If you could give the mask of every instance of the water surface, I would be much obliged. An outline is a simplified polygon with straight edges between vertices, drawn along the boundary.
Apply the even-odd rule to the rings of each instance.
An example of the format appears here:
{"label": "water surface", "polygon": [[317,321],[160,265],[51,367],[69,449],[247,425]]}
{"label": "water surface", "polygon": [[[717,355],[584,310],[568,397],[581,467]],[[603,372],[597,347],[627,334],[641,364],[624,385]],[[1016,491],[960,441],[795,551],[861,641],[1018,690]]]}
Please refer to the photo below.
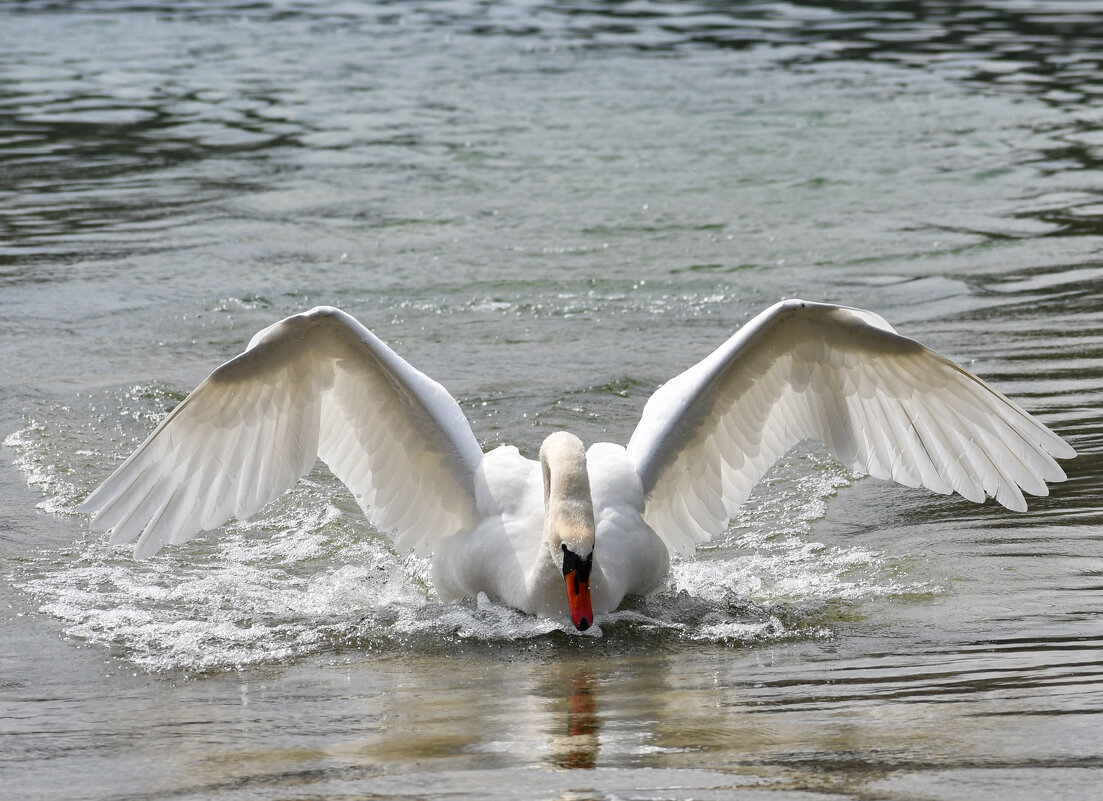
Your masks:
{"label": "water surface", "polygon": [[[1103,13],[1084,3],[224,3],[0,3],[0,611],[0,773],[8,792],[27,799],[504,798],[927,798],[1092,798],[1103,779],[1103,548],[1099,499],[1103,354],[1103,115],[1099,106]],[[259,515],[138,564],[89,529],[74,507],[206,373],[275,319],[322,302],[342,306],[456,395],[484,447],[512,441],[530,456],[553,429],[625,443],[652,389],[703,356],[766,304],[794,295],[867,307],[991,381],[1068,439],[1079,452],[1066,482],[1021,514],[859,478],[812,445],[799,448],[772,471],[723,538],[674,566],[668,587],[611,615],[585,634],[484,601],[443,604],[432,594],[426,562],[396,554],[323,467]]]}

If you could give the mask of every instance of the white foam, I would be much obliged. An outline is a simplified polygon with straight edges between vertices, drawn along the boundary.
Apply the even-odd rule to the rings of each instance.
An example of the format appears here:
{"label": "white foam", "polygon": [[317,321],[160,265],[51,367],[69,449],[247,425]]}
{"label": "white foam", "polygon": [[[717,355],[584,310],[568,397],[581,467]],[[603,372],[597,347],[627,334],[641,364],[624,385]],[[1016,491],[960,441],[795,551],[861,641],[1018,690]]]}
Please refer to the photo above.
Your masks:
{"label": "white foam", "polygon": [[[900,583],[898,571],[881,554],[859,546],[814,542],[812,524],[825,513],[829,499],[855,477],[815,450],[803,450],[786,457],[754,493],[723,540],[703,548],[696,559],[675,561],[667,588],[599,620],[581,636],[567,620],[537,619],[485,598],[442,604],[431,590],[428,560],[397,555],[384,537],[370,529],[346,491],[322,468],[249,521],[236,521],[180,547],[169,547],[148,562],[132,561],[129,547],[109,547],[106,534],[87,535],[72,548],[45,553],[17,568],[16,584],[38,600],[41,611],[59,620],[67,635],[109,646],[113,654],[148,670],[218,670],[348,649],[427,647],[457,642],[520,643],[561,636],[633,640],[658,636],[699,641],[754,643],[831,635],[820,619],[826,606],[930,588]],[[16,455],[15,464],[45,496],[41,509],[82,519],[71,510],[95,483],[85,470],[102,478],[176,398],[157,387],[136,387],[106,398],[92,398],[88,406],[117,410],[82,426],[69,422],[78,414],[61,406],[47,407],[4,442]],[[72,533],[76,542],[85,523],[79,522]]]}

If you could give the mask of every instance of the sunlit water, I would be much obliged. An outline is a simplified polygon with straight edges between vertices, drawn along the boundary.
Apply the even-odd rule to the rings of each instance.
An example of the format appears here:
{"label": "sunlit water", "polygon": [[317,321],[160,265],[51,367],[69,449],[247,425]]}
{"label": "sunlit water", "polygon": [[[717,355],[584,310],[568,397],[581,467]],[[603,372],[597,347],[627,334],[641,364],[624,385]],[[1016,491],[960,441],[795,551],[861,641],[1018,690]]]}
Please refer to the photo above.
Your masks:
{"label": "sunlit water", "polygon": [[[1103,780],[1103,518],[1099,503],[1103,353],[1103,14],[1087,3],[688,4],[52,3],[0,3],[0,607],[0,783],[17,798],[658,798],[805,797],[1015,799],[1096,797]],[[982,375],[1060,432],[1080,451],[1064,484],[1020,514],[858,478],[809,445],[772,470],[724,537],[674,565],[668,586],[577,633],[565,622],[534,619],[482,599],[443,604],[433,595],[426,561],[396,554],[323,467],[257,516],[137,564],[71,510],[207,372],[277,318],[322,302],[343,306],[456,396],[485,447],[511,441],[532,456],[547,432],[565,426],[589,440],[627,441],[647,395],[776,298],[793,295],[865,306]]]}

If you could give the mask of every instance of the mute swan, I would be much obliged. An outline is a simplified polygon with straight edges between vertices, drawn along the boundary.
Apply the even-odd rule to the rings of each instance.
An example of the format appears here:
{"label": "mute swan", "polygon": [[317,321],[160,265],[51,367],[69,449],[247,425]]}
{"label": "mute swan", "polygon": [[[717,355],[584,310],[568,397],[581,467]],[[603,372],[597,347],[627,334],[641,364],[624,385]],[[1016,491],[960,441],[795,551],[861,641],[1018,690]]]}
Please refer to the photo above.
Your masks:
{"label": "mute swan", "polygon": [[484,454],[458,404],[441,385],[414,369],[355,319],[336,308],[320,307],[282,320],[254,335],[245,352],[214,370],[82,504],[96,530],[113,529],[112,544],[136,540],[135,559],[149,558],[166,543],[179,544],[234,517],[247,518],[288,489],[321,458],[352,492],[371,524],[394,535],[395,547],[431,556],[434,587],[444,601],[484,593],[529,614],[570,618],[579,631],[589,628],[597,615],[615,610],[626,594],[644,595],[663,583],[671,554],[685,554],[721,532],[767,468],[806,437],[823,441],[842,464],[878,477],[982,502],[988,494],[1010,509],[1025,511],[1023,491],[1040,496],[1066,476],[1054,458],[1072,458],[1074,449],[1038,421],[967,371],[895,330],[872,311],[787,299],[759,314],[702,361],[666,383],[649,399],[627,447],[602,442],[585,449],[577,436],[557,431],[543,442],[538,463],[505,445]]}

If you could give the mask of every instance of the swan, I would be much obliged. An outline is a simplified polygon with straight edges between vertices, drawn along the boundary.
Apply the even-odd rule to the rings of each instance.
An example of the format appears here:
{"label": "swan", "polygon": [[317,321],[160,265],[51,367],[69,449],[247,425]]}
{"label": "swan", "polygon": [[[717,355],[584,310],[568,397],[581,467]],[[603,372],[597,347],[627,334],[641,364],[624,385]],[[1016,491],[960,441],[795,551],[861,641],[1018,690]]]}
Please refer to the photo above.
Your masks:
{"label": "swan", "polygon": [[1070,459],[1076,452],[1043,424],[969,372],[910,338],[900,335],[880,315],[857,308],[787,299],[758,314],[706,358],[660,387],[647,402],[626,447],[599,442],[586,449],[579,438],[562,430],[546,437],[535,462],[510,445],[483,452],[458,404],[442,386],[411,366],[352,316],[323,305],[277,322],[254,335],[245,351],[214,370],[80,506],[94,531],[112,529],[111,544],[134,541],[134,558],[147,559],[166,544],[180,544],[235,517],[245,519],[289,489],[321,459],[352,492],[370,523],[392,536],[396,549],[432,557],[431,580],[442,601],[485,595],[530,614],[564,619],[584,632],[598,615],[615,610],[626,595],[644,595],[663,584],[673,554],[685,555],[723,530],[767,468],[803,439],[819,439],[847,468],[980,503],[989,495],[1011,510],[1026,511],[1023,493],[1048,495],[1047,483],[1066,479],[1055,458]]}

